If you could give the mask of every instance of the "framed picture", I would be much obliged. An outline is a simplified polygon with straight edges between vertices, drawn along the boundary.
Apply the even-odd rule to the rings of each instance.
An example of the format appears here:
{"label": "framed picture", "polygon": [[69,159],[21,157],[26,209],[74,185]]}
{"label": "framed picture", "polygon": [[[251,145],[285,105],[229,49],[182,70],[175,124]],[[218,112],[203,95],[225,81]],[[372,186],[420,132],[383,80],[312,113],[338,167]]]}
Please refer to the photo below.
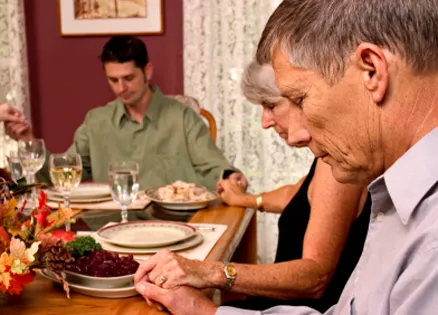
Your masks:
{"label": "framed picture", "polygon": [[164,32],[163,9],[163,0],[58,0],[58,6],[60,29],[61,36],[108,36],[127,34],[133,35],[154,34],[161,34]]}

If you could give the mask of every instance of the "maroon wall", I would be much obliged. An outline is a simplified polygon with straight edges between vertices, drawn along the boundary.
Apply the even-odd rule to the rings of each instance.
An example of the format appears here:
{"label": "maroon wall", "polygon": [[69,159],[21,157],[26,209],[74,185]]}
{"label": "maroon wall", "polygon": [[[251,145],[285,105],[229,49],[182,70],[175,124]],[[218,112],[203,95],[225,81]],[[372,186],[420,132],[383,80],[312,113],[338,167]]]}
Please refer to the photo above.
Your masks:
{"label": "maroon wall", "polygon": [[[60,37],[59,32],[59,25],[56,0],[45,1],[25,0],[26,22],[31,94],[31,109],[35,135],[45,139],[48,149],[54,152],[65,151],[71,143],[74,132],[83,120],[87,111],[92,108],[103,105],[114,97],[106,82],[98,57],[104,44],[110,37]],[[164,93],[174,94],[183,92],[183,41],[182,0],[166,0],[164,4],[164,35],[141,36],[148,47],[150,57],[155,69],[153,82],[159,85]]]}

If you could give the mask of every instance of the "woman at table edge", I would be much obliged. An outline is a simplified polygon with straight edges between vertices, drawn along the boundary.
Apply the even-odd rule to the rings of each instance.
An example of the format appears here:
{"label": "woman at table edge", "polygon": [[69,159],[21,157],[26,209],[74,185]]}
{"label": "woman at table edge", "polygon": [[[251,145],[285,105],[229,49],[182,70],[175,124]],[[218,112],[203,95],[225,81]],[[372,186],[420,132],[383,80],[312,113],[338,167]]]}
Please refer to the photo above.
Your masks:
{"label": "woman at table edge", "polygon": [[[141,264],[135,276],[135,282],[148,281],[167,289],[183,285],[191,286],[199,289],[208,288],[226,289],[249,296],[245,301],[235,301],[234,306],[250,309],[265,309],[275,305],[288,303],[292,305],[305,305],[324,311],[336,303],[361,254],[366,236],[369,220],[371,204],[366,187],[342,184],[338,183],[333,177],[330,166],[316,158],[308,175],[294,185],[287,185],[273,191],[255,195],[245,194],[238,184],[225,180],[220,181],[222,200],[230,205],[262,209],[267,212],[281,213],[279,221],[279,240],[275,263],[256,265],[190,260],[165,250],[158,253],[147,261]],[[304,126],[289,126],[289,115],[303,115],[296,106],[290,106],[289,100],[281,96],[275,84],[274,74],[271,65],[260,65],[253,62],[246,68],[242,84],[243,93],[250,102],[263,105],[262,124],[264,129],[273,128],[290,146],[299,147],[307,146],[307,134]],[[230,277],[230,271],[236,275]],[[357,225],[351,230],[353,224]]]}

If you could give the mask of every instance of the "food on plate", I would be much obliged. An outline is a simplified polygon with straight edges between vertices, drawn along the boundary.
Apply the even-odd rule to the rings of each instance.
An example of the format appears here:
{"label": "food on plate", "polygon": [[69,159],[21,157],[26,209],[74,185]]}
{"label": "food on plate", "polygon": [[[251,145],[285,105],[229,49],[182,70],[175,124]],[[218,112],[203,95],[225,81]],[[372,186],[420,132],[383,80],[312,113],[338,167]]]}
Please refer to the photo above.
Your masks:
{"label": "food on plate", "polygon": [[188,183],[181,181],[177,181],[173,183],[173,184],[161,187],[157,191],[159,199],[163,201],[203,201],[212,199],[213,195],[210,191],[203,187],[199,187],[192,183]]}
{"label": "food on plate", "polygon": [[95,239],[90,236],[83,236],[81,237],[76,237],[74,240],[67,243],[67,248],[68,248],[72,250],[73,257],[78,258],[79,258],[88,254],[91,250],[95,249],[102,250],[102,246],[98,243],[97,243]]}
{"label": "food on plate", "polygon": [[101,245],[95,241],[92,237],[88,236],[84,237],[77,237],[75,241],[67,243],[67,245],[73,252],[76,259],[75,264],[69,265],[66,270],[84,275],[96,277],[116,277],[133,274],[135,273],[139,265],[133,258],[133,255],[125,256],[120,256],[116,253],[109,252],[102,249]]}
{"label": "food on plate", "polygon": [[125,256],[120,256],[116,253],[109,252],[104,250],[92,249],[87,256],[83,256],[76,260],[76,263],[70,266],[67,270],[68,271],[74,272],[89,276],[100,277],[116,277],[133,274],[137,271],[139,264],[133,259],[133,255]]}

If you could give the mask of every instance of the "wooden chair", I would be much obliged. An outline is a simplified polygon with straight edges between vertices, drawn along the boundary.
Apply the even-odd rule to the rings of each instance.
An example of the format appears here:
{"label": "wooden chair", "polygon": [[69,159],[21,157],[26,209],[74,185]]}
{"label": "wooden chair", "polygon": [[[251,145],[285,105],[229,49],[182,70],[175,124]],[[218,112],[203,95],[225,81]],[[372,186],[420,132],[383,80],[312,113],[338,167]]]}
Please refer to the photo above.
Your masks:
{"label": "wooden chair", "polygon": [[201,107],[199,103],[194,97],[183,95],[170,95],[168,96],[177,100],[181,103],[190,107],[201,116],[207,120],[211,136],[214,142],[216,143],[217,133],[217,127],[216,122],[212,114],[207,110]]}

